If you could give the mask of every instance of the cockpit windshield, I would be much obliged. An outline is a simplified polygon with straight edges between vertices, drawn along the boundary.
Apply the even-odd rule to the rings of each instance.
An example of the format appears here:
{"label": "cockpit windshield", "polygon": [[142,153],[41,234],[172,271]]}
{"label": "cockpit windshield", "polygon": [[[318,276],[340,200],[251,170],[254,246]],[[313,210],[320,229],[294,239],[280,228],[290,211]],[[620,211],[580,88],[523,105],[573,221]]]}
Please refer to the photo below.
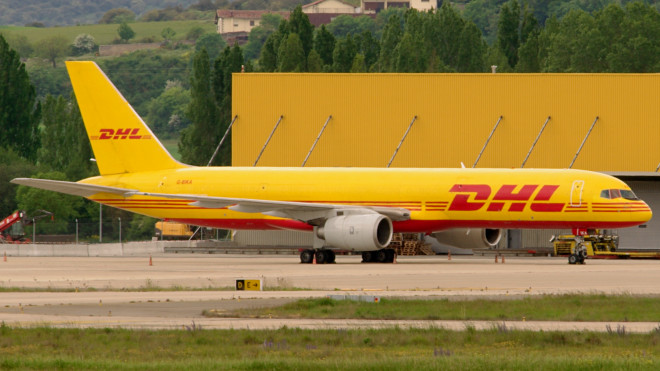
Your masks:
{"label": "cockpit windshield", "polygon": [[613,199],[619,198],[623,198],[627,200],[639,200],[632,190],[618,189],[608,189],[606,190],[602,190],[600,195],[602,198]]}

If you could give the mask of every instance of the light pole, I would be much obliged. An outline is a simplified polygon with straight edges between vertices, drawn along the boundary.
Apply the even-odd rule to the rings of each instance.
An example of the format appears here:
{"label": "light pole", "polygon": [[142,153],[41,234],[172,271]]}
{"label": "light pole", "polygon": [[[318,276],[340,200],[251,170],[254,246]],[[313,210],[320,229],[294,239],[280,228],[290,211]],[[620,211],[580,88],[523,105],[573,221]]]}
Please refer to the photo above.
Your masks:
{"label": "light pole", "polygon": [[121,229],[121,219],[122,218],[118,217],[119,225],[119,241],[120,245],[122,243],[121,232],[122,232]]}
{"label": "light pole", "polygon": [[35,243],[36,241],[36,222],[35,218],[32,218],[33,226],[33,238],[32,242]]}
{"label": "light pole", "polygon": [[102,204],[100,204],[100,208],[99,227],[99,243],[102,243]]}
{"label": "light pole", "polygon": [[78,230],[79,232],[78,227],[78,219],[75,219],[76,225],[76,246],[78,243],[78,236],[79,238]]}
{"label": "light pole", "polygon": [[[102,243],[102,204],[100,204],[100,211],[99,216],[100,214],[99,221],[99,243]],[[96,162],[98,161],[94,158],[90,158],[89,161],[97,163]]]}

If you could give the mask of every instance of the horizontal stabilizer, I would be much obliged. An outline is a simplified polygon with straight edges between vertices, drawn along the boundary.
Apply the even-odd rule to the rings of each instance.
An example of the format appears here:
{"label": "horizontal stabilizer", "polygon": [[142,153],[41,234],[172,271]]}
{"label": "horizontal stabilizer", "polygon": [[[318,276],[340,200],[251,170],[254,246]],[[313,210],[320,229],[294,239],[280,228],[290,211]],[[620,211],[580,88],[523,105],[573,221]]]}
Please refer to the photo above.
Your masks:
{"label": "horizontal stabilizer", "polygon": [[136,190],[132,190],[114,187],[96,185],[73,182],[43,179],[23,178],[16,178],[10,181],[15,184],[23,185],[41,189],[53,191],[77,196],[88,197],[100,193],[107,193],[119,195],[127,198],[132,193],[137,192]]}

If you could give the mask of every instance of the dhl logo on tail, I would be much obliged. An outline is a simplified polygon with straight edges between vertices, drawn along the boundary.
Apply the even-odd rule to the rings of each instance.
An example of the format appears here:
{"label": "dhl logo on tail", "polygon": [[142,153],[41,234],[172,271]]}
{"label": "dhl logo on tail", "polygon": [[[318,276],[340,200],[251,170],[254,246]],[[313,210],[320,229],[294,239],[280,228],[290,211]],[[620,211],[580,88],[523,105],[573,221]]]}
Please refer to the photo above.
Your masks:
{"label": "dhl logo on tail", "polygon": [[140,129],[138,128],[112,129],[109,128],[99,129],[99,135],[91,136],[90,140],[123,140],[130,139],[128,140],[139,139],[150,139],[153,137],[149,134],[145,135],[138,135]]}

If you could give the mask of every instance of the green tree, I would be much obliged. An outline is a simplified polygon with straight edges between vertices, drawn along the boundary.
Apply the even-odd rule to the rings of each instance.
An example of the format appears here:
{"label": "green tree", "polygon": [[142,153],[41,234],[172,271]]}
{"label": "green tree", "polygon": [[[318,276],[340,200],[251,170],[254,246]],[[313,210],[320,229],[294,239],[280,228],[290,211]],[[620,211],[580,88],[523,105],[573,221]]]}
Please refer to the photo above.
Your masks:
{"label": "green tree", "polygon": [[148,106],[148,113],[146,117],[146,121],[159,138],[169,138],[176,135],[191,123],[186,116],[186,110],[190,102],[190,92],[182,87],[180,83],[178,84],[169,84],[165,89],[161,95],[151,100]]}
{"label": "green tree", "polygon": [[266,40],[261,50],[261,53],[259,61],[259,66],[261,71],[266,72],[272,72],[276,71],[278,67],[277,62],[277,56],[276,39],[275,34],[271,34]]}
{"label": "green tree", "polygon": [[[76,219],[80,214],[80,210],[84,209],[85,204],[82,198],[45,190],[24,186],[19,186],[16,195],[18,206],[21,210],[25,210],[28,215],[36,215],[40,214],[39,210],[46,210],[53,213],[53,217],[63,221],[70,221]],[[67,232],[67,223],[49,223],[45,218],[43,222],[38,223],[38,233],[52,234],[59,233]],[[35,174],[37,178],[57,180],[67,180],[65,174],[55,171]]]}
{"label": "green tree", "polygon": [[78,35],[74,40],[72,47],[75,55],[82,55],[88,53],[94,52],[94,51],[98,50],[98,46],[95,42],[94,37],[86,33]]}
{"label": "green tree", "polygon": [[98,62],[103,71],[105,71],[109,78],[142,117],[147,117],[149,102],[161,94],[168,81],[181,81],[184,88],[189,89],[190,74],[190,56],[177,54],[166,53],[156,50],[143,50],[108,59],[100,59]]}
{"label": "green tree", "polygon": [[308,16],[302,12],[302,8],[299,4],[291,13],[287,25],[287,33],[293,33],[297,34],[302,46],[305,59],[313,47],[313,38],[314,26],[310,22]]}
{"label": "green tree", "polygon": [[347,37],[339,39],[336,44],[333,56],[333,72],[349,72],[353,66],[353,62],[357,53],[357,47],[351,35],[348,35]]}
{"label": "green tree", "polygon": [[323,70],[323,61],[317,51],[313,49],[310,53],[307,59],[307,72],[322,72]]}
{"label": "green tree", "polygon": [[202,48],[193,58],[193,67],[191,79],[191,101],[188,107],[187,114],[192,124],[182,131],[179,143],[179,150],[183,162],[195,165],[206,165],[211,157],[217,144],[218,110],[211,87],[211,74],[209,58],[206,49]]}
{"label": "green tree", "polygon": [[259,58],[260,52],[268,37],[273,33],[277,31],[282,18],[279,14],[269,13],[261,15],[260,25],[253,28],[248,36],[248,43],[246,44],[244,49],[245,57],[249,59],[254,59]]}
{"label": "green tree", "polygon": [[324,65],[332,65],[333,61],[333,53],[335,46],[336,40],[333,34],[326,29],[325,25],[321,25],[321,27],[316,30],[314,42],[314,48],[318,53],[322,60]]}
{"label": "green tree", "polygon": [[366,30],[355,37],[356,44],[357,44],[359,53],[363,55],[365,62],[365,67],[367,71],[371,70],[373,66],[377,63],[380,52],[380,44],[379,40],[374,37],[371,31]]}
{"label": "green tree", "polygon": [[64,173],[67,180],[77,180],[91,176],[95,172],[95,168],[89,160],[93,155],[91,148],[77,103],[73,94],[69,101],[61,96],[55,97],[48,95],[45,100],[42,107],[43,116],[42,125],[43,129],[41,137],[42,146],[38,153],[38,162],[47,169]]}
{"label": "green tree", "polygon": [[375,32],[376,26],[374,20],[370,17],[366,16],[354,17],[350,15],[339,15],[331,21],[327,28],[335,37],[344,37],[349,34],[356,35],[360,34],[366,31]]}
{"label": "green tree", "polygon": [[199,38],[195,44],[195,49],[198,54],[203,47],[207,52],[211,61],[215,60],[223,49],[227,46],[227,44],[220,34],[214,33],[208,33],[203,35]]}
{"label": "green tree", "polygon": [[36,171],[36,166],[10,149],[0,146],[0,193],[3,197],[0,197],[0,219],[5,217],[14,211],[18,209],[18,205],[16,201],[16,191],[18,187],[10,182],[12,179],[20,177],[31,177]]}
{"label": "green tree", "polygon": [[305,65],[306,58],[302,43],[297,33],[290,33],[284,42],[280,46],[278,53],[278,72],[303,72],[306,70]]}
{"label": "green tree", "polygon": [[513,67],[517,64],[518,54],[518,50],[520,43],[519,31],[520,13],[520,7],[517,0],[511,0],[501,7],[499,20],[498,24],[497,41],[498,46],[505,56],[507,57],[509,66]]}
{"label": "green tree", "polygon": [[195,41],[205,33],[205,29],[200,26],[193,26],[186,34],[185,39]]}
{"label": "green tree", "polygon": [[107,11],[98,22],[100,24],[109,24],[114,23],[118,24],[135,21],[135,13],[129,9],[123,8],[115,8]]}
{"label": "green tree", "polygon": [[67,53],[69,49],[69,45],[67,40],[62,36],[51,36],[51,37],[44,39],[37,43],[36,48],[37,55],[41,57],[50,61],[53,68],[57,68],[56,62],[58,58],[64,57]]}
{"label": "green tree", "polygon": [[405,32],[394,53],[395,59],[395,70],[398,72],[425,72],[427,68],[428,63],[423,52],[422,54],[419,50],[423,49],[423,42],[421,39],[413,37],[410,33]]}
{"label": "green tree", "polygon": [[485,42],[483,41],[481,32],[475,24],[471,22],[466,22],[459,37],[459,46],[457,58],[457,63],[455,67],[456,71],[461,72],[483,72],[484,68],[485,56],[487,47]]}
{"label": "green tree", "polygon": [[117,32],[120,38],[123,42],[127,42],[131,39],[135,37],[135,33],[133,29],[125,22],[122,22],[118,28]]}
{"label": "green tree", "polygon": [[0,148],[10,149],[26,159],[35,160],[40,143],[38,124],[40,117],[40,107],[37,103],[35,90],[30,81],[24,65],[20,60],[18,54],[8,46],[3,37],[0,35],[0,81],[4,82],[0,86]]}
{"label": "green tree", "polygon": [[366,64],[364,55],[357,53],[352,63],[352,65],[350,71],[352,73],[362,73],[367,72]]}
{"label": "green tree", "polygon": [[521,72],[541,72],[540,48],[539,39],[540,31],[533,31],[528,37],[525,43],[521,45],[518,51],[518,63],[516,67],[516,71]]}
{"label": "green tree", "polygon": [[[226,48],[218,59],[216,59],[212,75],[212,88],[214,95],[216,104],[219,108],[218,125],[218,141],[225,132],[232,119],[232,74],[241,71],[245,63],[245,59],[242,50],[237,44],[230,48]],[[231,165],[231,145],[230,141],[226,141],[213,162],[214,165]],[[248,64],[246,71],[250,72],[250,67]]]}
{"label": "green tree", "polygon": [[28,58],[33,56],[34,50],[33,46],[28,40],[27,36],[20,34],[8,33],[4,33],[0,32],[0,34],[4,37],[10,48],[14,50],[19,54],[21,58]]}
{"label": "green tree", "polygon": [[380,72],[394,72],[396,60],[393,53],[401,39],[403,34],[401,26],[401,20],[397,14],[393,14],[389,19],[383,31],[383,36],[382,34],[380,53],[378,61],[379,69]]}
{"label": "green tree", "polygon": [[164,40],[169,41],[173,40],[174,36],[175,38],[176,32],[170,27],[165,27],[161,32],[161,36],[162,36]]}

